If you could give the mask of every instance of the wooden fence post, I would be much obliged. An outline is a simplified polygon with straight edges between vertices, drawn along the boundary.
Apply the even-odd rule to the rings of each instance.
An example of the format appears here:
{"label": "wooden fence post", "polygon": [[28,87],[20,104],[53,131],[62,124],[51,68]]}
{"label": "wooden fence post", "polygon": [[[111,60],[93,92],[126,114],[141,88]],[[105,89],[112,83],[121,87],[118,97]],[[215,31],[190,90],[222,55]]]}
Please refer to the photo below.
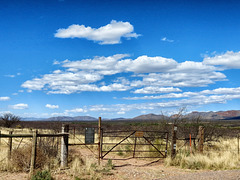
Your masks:
{"label": "wooden fence post", "polygon": [[[9,146],[8,151],[8,161],[12,160],[11,159],[12,149],[12,137],[9,137],[8,146]],[[13,133],[13,131],[9,131],[9,135],[12,135]]]}
{"label": "wooden fence post", "polygon": [[189,134],[189,141],[190,151],[191,156],[192,154],[192,145],[191,134]]}
{"label": "wooden fence post", "polygon": [[[68,134],[66,134],[62,136],[61,147],[61,168],[66,168],[68,164]],[[65,124],[62,127],[62,133],[68,133],[69,131],[69,125]]]}
{"label": "wooden fence post", "polygon": [[203,149],[204,137],[204,127],[203,126],[199,126],[199,142],[198,149],[200,153],[203,153]]}
{"label": "wooden fence post", "polygon": [[37,146],[37,130],[33,131],[32,148],[31,156],[30,169],[30,177],[33,175],[35,166],[36,156],[36,154],[37,150],[36,152]]}
{"label": "wooden fence post", "polygon": [[239,133],[237,137],[238,150],[238,156],[239,154],[239,148],[240,150],[239,143]]}
{"label": "wooden fence post", "polygon": [[172,135],[171,150],[171,158],[174,159],[176,155],[176,146],[177,132],[177,127],[174,123],[172,129]]}
{"label": "wooden fence post", "polygon": [[98,147],[98,163],[100,166],[100,162],[102,150],[102,141],[101,126],[101,117],[99,117],[98,126],[98,140],[99,138]]}

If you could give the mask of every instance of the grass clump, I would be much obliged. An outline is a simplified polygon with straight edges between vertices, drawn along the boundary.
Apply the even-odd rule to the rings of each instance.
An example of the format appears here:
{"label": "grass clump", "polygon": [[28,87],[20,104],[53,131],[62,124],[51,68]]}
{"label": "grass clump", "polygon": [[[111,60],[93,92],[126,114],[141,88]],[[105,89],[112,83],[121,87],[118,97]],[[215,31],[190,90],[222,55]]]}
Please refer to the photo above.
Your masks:
{"label": "grass clump", "polygon": [[[203,154],[197,152],[193,152],[193,154],[190,154],[189,151],[185,150],[179,151],[178,152],[174,159],[171,159],[171,157],[166,158],[165,161],[165,165],[170,166],[178,166],[182,168],[198,170],[201,169],[218,170],[235,169],[239,169],[240,167],[240,157],[236,152],[236,144],[233,139],[220,139],[219,142],[214,144],[213,149],[209,148],[211,147],[206,147]],[[216,150],[216,149],[220,149],[221,150]]]}
{"label": "grass clump", "polygon": [[53,180],[53,179],[50,172],[46,170],[44,171],[39,171],[34,175],[31,177],[31,180]]}
{"label": "grass clump", "polygon": [[114,166],[111,159],[109,159],[107,163],[102,165],[98,165],[97,160],[97,159],[90,157],[85,157],[85,159],[82,159],[78,157],[76,157],[73,161],[71,165],[71,176],[75,177],[75,180],[85,180],[90,179],[95,180],[102,179],[103,176],[107,176],[112,175],[114,174],[110,171],[114,169]]}

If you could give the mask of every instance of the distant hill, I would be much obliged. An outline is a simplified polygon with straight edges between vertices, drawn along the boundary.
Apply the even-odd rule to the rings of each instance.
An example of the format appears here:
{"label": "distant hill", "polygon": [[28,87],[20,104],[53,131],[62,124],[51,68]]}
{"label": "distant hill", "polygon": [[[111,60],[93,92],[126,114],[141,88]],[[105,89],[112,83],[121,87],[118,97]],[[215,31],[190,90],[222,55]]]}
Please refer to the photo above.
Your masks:
{"label": "distant hill", "polygon": [[160,120],[168,118],[169,117],[162,115],[151,114],[153,113],[150,114],[142,115],[132,118],[132,120]]}
{"label": "distant hill", "polygon": [[[183,116],[183,117],[191,119],[192,118],[201,117],[201,119],[210,120],[239,120],[240,118],[240,110],[231,110],[227,111],[222,111],[212,112],[214,111],[206,112],[202,112],[194,111],[190,113]],[[35,117],[27,118],[21,118],[21,120],[26,121],[96,121],[99,119],[89,116],[78,116],[74,117],[66,116],[56,116],[58,117],[42,118],[33,118]],[[154,114],[150,113],[152,114],[141,115],[133,118],[123,118],[103,119],[102,120],[116,121],[117,120],[167,120],[171,118],[176,118],[177,115],[173,115],[170,117],[162,115],[158,115]]]}
{"label": "distant hill", "polygon": [[185,116],[185,117],[190,118],[198,117],[199,115],[202,119],[211,120],[216,120],[233,119],[238,119],[238,118],[240,115],[240,110],[230,110],[228,111],[224,111],[212,112],[214,111],[206,112],[199,112],[195,111],[186,115]]}
{"label": "distant hill", "polygon": [[39,121],[47,119],[45,118],[36,118],[32,117],[29,117],[25,118],[21,118],[22,121]]}
{"label": "distant hill", "polygon": [[89,116],[78,116],[74,117],[66,116],[59,116],[55,117],[51,117],[47,119],[44,120],[49,121],[93,121],[97,120],[96,118]]}
{"label": "distant hill", "polygon": [[[123,118],[119,117],[121,118],[118,118],[110,119],[114,121],[117,120],[125,120],[127,118]],[[109,119],[106,119],[106,120],[110,120]],[[104,120],[105,120],[105,119],[104,119]]]}

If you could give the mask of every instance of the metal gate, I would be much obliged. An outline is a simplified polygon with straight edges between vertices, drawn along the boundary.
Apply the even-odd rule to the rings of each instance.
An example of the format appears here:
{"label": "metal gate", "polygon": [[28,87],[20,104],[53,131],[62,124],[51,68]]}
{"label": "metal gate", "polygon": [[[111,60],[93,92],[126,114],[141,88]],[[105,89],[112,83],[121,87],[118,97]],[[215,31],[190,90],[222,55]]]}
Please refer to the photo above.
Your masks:
{"label": "metal gate", "polygon": [[103,128],[102,130],[101,137],[102,142],[100,143],[101,145],[100,151],[101,157],[102,160],[108,156],[108,157],[114,160],[120,159],[139,158],[166,158],[167,154],[168,140],[168,132],[150,131],[103,131]]}

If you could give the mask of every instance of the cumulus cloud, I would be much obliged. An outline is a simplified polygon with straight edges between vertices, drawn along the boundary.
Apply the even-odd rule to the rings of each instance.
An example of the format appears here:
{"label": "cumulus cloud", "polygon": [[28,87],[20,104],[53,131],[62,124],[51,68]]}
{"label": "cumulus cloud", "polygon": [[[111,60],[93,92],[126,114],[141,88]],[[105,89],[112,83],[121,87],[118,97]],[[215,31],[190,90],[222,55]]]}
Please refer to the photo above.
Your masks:
{"label": "cumulus cloud", "polygon": [[6,101],[10,100],[10,97],[4,96],[6,97],[0,97],[0,101]]}
{"label": "cumulus cloud", "polygon": [[64,111],[68,113],[70,112],[74,113],[78,113],[87,112],[87,110],[82,108],[74,108],[76,109],[66,110]]}
{"label": "cumulus cloud", "polygon": [[211,104],[216,103],[214,104],[225,103],[230,100],[235,99],[240,99],[240,94],[234,94],[232,95],[213,95],[207,96],[201,95],[197,95],[191,98],[186,98],[178,100],[174,100],[165,102],[149,103],[129,104],[125,104],[105,105],[96,105],[93,107],[89,107],[90,112],[91,111],[96,111],[115,112],[127,112],[135,110],[162,110],[162,108],[174,108],[185,107],[202,105]]}
{"label": "cumulus cloud", "polygon": [[216,55],[213,57],[205,57],[203,61],[203,63],[210,65],[218,65],[226,69],[239,69],[240,67],[240,50],[239,52],[227,51],[226,53],[218,55]]}
{"label": "cumulus cloud", "polygon": [[[191,92],[175,93],[171,93],[162,95],[152,96],[132,97],[125,97],[122,99],[131,100],[145,100],[158,99],[175,98],[184,98],[189,97],[193,98],[201,96],[201,97],[204,96],[215,95],[220,95],[222,98],[222,96],[227,97],[231,99],[230,97],[234,98],[233,99],[239,96],[240,94],[240,87],[236,87],[238,88],[219,88],[211,90],[205,90],[198,92]],[[215,96],[211,96],[213,97]]]}
{"label": "cumulus cloud", "polygon": [[129,22],[125,22],[112,20],[111,23],[96,29],[88,26],[75,24],[71,25],[67,28],[66,29],[62,28],[57,30],[57,33],[55,33],[55,37],[60,38],[83,38],[97,42],[100,44],[117,44],[121,43],[121,39],[122,37],[127,39],[136,38],[141,35],[134,33],[134,27]]}
{"label": "cumulus cloud", "polygon": [[70,68],[67,70],[72,71],[72,70],[75,72],[80,70],[91,71],[98,71],[99,74],[106,75],[111,75],[124,71],[127,65],[120,67],[119,63],[126,60],[121,60],[124,58],[130,56],[127,54],[117,54],[115,55],[106,57],[102,56],[101,57],[97,56],[92,59],[86,59],[79,61],[63,61],[62,64],[63,67]]}
{"label": "cumulus cloud", "polygon": [[58,109],[60,107],[57,105],[46,104],[45,107],[51,109]]}
{"label": "cumulus cloud", "polygon": [[[127,71],[129,71],[137,73],[145,73],[162,72],[166,72],[177,67],[178,63],[174,60],[169,58],[159,57],[160,56],[155,57],[141,56],[134,60],[130,60],[126,61],[125,62],[127,69]],[[121,62],[124,63],[124,62],[125,61]]]}
{"label": "cumulus cloud", "polygon": [[21,104],[10,105],[10,108],[13,109],[28,109],[28,104],[20,103]]}
{"label": "cumulus cloud", "polygon": [[69,115],[69,113],[78,113],[95,112],[99,112],[103,114],[114,113],[120,115],[126,114],[128,112],[138,110],[145,111],[149,110],[154,111],[159,111],[164,109],[162,108],[173,108],[186,107],[190,107],[209,104],[216,104],[225,103],[230,100],[235,99],[240,99],[239,90],[240,92],[240,87],[235,88],[221,88],[210,90],[206,90],[198,92],[171,93],[159,96],[144,96],[148,98],[143,98],[142,99],[173,98],[179,98],[181,99],[167,101],[163,102],[154,102],[140,103],[126,104],[122,104],[102,105],[104,104],[86,106],[64,111],[63,113],[56,113],[51,115]]}
{"label": "cumulus cloud", "polygon": [[[43,76],[29,80],[23,83],[22,87],[26,88],[30,91],[35,90],[43,90],[50,94],[66,94],[77,93],[85,91],[109,92],[114,91],[121,91],[134,90],[130,92],[148,94],[165,93],[177,91],[178,93],[180,91],[179,87],[200,87],[215,83],[217,81],[222,81],[226,80],[226,76],[222,73],[217,71],[217,70],[214,66],[205,64],[198,62],[187,61],[180,63],[170,58],[166,58],[158,56],[155,57],[141,56],[134,59],[129,59],[129,54],[118,54],[106,57],[102,56],[101,57],[97,56],[92,59],[86,59],[74,61],[67,60],[57,63],[66,70],[54,70],[53,73],[43,75]],[[105,78],[114,76],[116,78],[110,79],[112,78]],[[166,89],[170,87],[173,89]]]}

